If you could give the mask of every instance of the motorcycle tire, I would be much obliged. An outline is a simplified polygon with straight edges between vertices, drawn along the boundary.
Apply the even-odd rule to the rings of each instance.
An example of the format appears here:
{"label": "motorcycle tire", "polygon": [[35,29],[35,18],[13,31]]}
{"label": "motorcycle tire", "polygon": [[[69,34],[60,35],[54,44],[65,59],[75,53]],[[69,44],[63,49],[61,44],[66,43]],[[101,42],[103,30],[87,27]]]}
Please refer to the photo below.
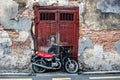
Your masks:
{"label": "motorcycle tire", "polygon": [[[32,68],[35,73],[43,73],[47,70],[44,68],[40,67],[33,64],[32,63]],[[45,65],[46,63],[46,62],[42,60],[38,60],[34,62],[37,64]]]}
{"label": "motorcycle tire", "polygon": [[78,71],[79,67],[78,63],[76,63],[78,62],[73,59],[70,59],[65,62],[65,66],[64,67],[66,72],[72,74],[76,73]]}

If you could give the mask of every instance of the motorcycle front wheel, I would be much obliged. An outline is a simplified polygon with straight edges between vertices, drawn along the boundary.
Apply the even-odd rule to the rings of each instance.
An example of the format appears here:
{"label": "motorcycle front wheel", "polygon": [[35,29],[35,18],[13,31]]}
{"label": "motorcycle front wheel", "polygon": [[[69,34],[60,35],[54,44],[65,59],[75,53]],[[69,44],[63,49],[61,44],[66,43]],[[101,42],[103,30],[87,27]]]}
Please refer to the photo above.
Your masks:
{"label": "motorcycle front wheel", "polygon": [[[38,73],[42,73],[46,71],[46,69],[41,67],[34,64],[32,64],[32,68],[34,72]],[[43,60],[38,60],[34,62],[39,65],[40,64],[41,65],[45,65],[47,63]]]}
{"label": "motorcycle front wheel", "polygon": [[67,58],[69,59],[65,62],[65,67],[64,65],[66,72],[67,72],[72,74],[77,72],[79,67],[77,61],[73,60],[75,59],[71,59]]}

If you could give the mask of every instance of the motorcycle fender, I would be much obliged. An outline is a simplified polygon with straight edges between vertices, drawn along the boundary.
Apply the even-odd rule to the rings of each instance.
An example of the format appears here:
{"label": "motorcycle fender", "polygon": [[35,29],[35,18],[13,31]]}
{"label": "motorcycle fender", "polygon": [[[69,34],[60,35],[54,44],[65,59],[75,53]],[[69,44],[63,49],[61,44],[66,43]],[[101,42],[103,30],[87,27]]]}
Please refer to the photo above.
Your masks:
{"label": "motorcycle fender", "polygon": [[36,60],[40,59],[40,57],[36,55],[33,55],[31,59],[31,62],[35,62]]}

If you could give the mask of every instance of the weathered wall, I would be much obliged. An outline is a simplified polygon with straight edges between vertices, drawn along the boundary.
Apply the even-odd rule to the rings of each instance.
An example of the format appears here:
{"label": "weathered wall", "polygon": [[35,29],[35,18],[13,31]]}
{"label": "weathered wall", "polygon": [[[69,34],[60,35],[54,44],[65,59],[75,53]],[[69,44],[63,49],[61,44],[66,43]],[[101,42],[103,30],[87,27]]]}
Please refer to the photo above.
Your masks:
{"label": "weathered wall", "polygon": [[[18,11],[19,4],[12,0],[1,0],[0,9],[0,65],[0,72],[30,72],[30,64],[31,56],[33,53],[33,42],[31,34],[31,30],[32,20],[34,17],[33,11],[27,8],[26,9],[24,5],[23,6],[22,5]],[[24,2],[26,0],[23,0],[23,2],[24,4],[27,2]],[[24,6],[24,10],[23,8]]]}
{"label": "weathered wall", "polygon": [[[81,2],[74,1],[69,3],[67,2],[68,0],[62,2],[62,0],[59,0],[59,2],[56,1],[58,0],[49,0],[45,2],[43,1],[45,0],[40,0],[39,4],[42,5],[51,5],[55,3],[59,3],[58,4],[58,5],[71,6],[79,6],[80,12],[80,29],[79,50],[79,61],[82,65],[81,64],[81,69],[86,70],[120,70],[120,21],[120,4],[119,6],[120,1],[118,0],[78,0]],[[0,64],[1,64],[0,68],[0,72],[29,72],[31,71],[30,66],[30,59],[33,52],[34,46],[32,37],[31,32],[32,18],[33,20],[34,16],[31,3],[32,5],[34,2],[34,0],[0,0],[1,4],[0,5],[0,52]]]}
{"label": "weathered wall", "polygon": [[82,64],[83,68],[81,69],[86,70],[120,70],[120,34],[120,29],[119,31],[120,25],[120,9],[119,0],[83,0],[82,3],[84,7],[84,11],[81,15],[80,13],[80,30],[79,51],[79,59]]}

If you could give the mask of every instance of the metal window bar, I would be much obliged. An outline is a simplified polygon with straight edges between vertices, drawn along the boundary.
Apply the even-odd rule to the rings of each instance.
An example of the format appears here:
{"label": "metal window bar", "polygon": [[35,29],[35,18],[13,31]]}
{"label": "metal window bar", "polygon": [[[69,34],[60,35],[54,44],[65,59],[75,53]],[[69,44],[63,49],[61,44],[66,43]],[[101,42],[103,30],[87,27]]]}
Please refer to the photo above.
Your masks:
{"label": "metal window bar", "polygon": [[55,13],[40,13],[40,20],[55,20]]}
{"label": "metal window bar", "polygon": [[69,13],[60,13],[60,20],[69,21],[73,21],[74,18],[72,17],[74,17],[73,14]]}

